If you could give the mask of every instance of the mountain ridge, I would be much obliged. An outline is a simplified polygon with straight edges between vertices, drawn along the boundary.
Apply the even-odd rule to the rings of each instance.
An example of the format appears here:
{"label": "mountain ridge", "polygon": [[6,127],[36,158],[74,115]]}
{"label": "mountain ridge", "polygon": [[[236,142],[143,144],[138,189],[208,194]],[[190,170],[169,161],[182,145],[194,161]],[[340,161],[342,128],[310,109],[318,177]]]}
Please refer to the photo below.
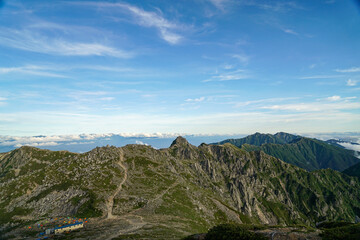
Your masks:
{"label": "mountain ridge", "polygon": [[301,136],[286,133],[284,132],[279,132],[273,135],[271,134],[265,134],[257,132],[255,134],[249,135],[243,138],[237,139],[228,139],[212,144],[220,144],[220,145],[228,142],[229,143],[233,144],[236,146],[241,148],[242,144],[246,143],[251,145],[260,146],[263,144],[270,143],[274,143],[283,144],[288,143],[300,137]]}
{"label": "mountain ridge", "polygon": [[[303,137],[285,133],[278,133],[274,135],[257,133],[240,139],[228,139],[214,144],[230,143],[245,150],[249,151],[260,150],[270,155],[278,158],[284,161],[310,171],[321,169],[331,168],[340,171],[342,171],[351,166],[359,162],[360,160],[354,156],[354,152],[346,149],[335,146],[321,140]],[[280,139],[278,135],[282,136]]]}
{"label": "mountain ridge", "polygon": [[[110,225],[104,226],[107,232],[125,232],[116,229],[138,227],[137,234],[159,238],[170,231],[179,237],[198,232],[203,232],[216,224],[230,222],[261,224],[278,224],[282,225],[297,224],[315,225],[316,221],[337,220],[354,221],[356,215],[360,216],[360,184],[359,180],[333,170],[327,169],[310,172],[279,160],[261,151],[248,152],[231,144],[217,145],[202,144],[198,147],[191,145],[183,138],[177,138],[169,148],[157,150],[149,146],[141,145],[129,145],[119,148],[111,146],[99,147],[82,154],[74,154],[67,152],[55,152],[33,148],[17,149],[2,156],[0,160],[2,174],[0,178],[0,223],[5,226],[20,224],[26,219],[38,219],[47,216],[69,216],[90,217],[96,222],[102,222],[108,215],[115,216]],[[8,164],[19,160],[23,163],[13,168]],[[96,224],[92,226],[92,234],[98,234],[99,228]],[[155,233],[150,226],[161,229],[162,233]],[[124,223],[131,221],[130,227]],[[124,168],[119,165],[119,160]],[[111,203],[107,204],[109,198]]]}

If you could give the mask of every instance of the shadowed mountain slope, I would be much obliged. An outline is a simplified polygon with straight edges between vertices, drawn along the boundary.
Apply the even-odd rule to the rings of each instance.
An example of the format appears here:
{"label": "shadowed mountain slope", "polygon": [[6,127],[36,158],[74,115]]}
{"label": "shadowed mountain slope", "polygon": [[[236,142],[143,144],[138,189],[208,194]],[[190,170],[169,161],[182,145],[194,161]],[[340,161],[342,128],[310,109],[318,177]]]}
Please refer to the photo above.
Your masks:
{"label": "shadowed mountain slope", "polygon": [[352,166],[343,171],[343,173],[344,173],[351,176],[355,176],[359,178],[360,178],[360,163],[357,164]]}

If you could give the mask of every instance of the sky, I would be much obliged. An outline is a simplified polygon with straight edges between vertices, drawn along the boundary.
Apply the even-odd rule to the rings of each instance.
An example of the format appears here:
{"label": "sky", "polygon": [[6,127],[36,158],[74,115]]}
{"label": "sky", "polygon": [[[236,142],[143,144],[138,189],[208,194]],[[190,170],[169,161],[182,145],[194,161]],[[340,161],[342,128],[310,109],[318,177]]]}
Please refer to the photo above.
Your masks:
{"label": "sky", "polygon": [[255,132],[274,133],[281,131],[293,133],[360,132],[360,3],[354,0],[275,1],[255,0],[210,0],[86,1],[0,0],[0,136],[11,136],[124,133],[250,134]]}

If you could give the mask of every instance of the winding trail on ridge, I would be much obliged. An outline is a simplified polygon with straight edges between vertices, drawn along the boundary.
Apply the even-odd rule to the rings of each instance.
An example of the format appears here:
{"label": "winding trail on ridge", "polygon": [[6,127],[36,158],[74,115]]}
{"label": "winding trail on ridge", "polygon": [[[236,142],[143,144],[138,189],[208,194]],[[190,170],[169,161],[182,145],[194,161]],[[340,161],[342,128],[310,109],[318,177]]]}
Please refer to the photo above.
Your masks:
{"label": "winding trail on ridge", "polygon": [[122,181],[121,181],[113,195],[109,196],[109,197],[106,202],[107,210],[107,219],[113,219],[117,217],[112,214],[112,213],[114,201],[114,197],[121,191],[123,185],[127,179],[128,173],[127,169],[123,164],[124,159],[123,155],[123,151],[120,147],[119,149],[120,154],[120,158],[118,162],[117,163],[124,171],[124,177]]}
{"label": "winding trail on ridge", "polygon": [[[129,227],[124,228],[123,226],[115,227],[111,230],[106,232],[102,237],[96,239],[112,239],[124,234],[129,234],[135,232],[140,229],[148,223],[144,220],[143,216],[136,214],[141,209],[137,209],[123,215],[112,215],[113,210],[114,200],[115,197],[122,189],[123,184],[125,183],[128,177],[128,171],[125,165],[123,164],[124,160],[124,156],[123,149],[119,147],[119,161],[116,163],[124,170],[124,176],[117,188],[112,195],[108,197],[106,202],[107,212],[106,220],[122,220],[128,223]],[[172,189],[180,183],[176,180],[174,183],[161,193],[154,198],[155,199],[150,200],[148,204],[154,203],[161,198]]]}
{"label": "winding trail on ridge", "polygon": [[[114,232],[110,232],[110,235],[105,238],[106,239],[111,239],[120,235],[130,233],[135,231],[141,228],[148,223],[144,222],[143,217],[141,216],[131,214],[131,213],[120,216],[114,215],[112,214],[113,210],[114,200],[115,196],[121,191],[123,185],[126,181],[128,176],[128,172],[127,168],[123,165],[124,159],[123,149],[119,148],[120,158],[118,162],[117,163],[124,171],[124,176],[122,180],[113,194],[108,198],[106,202],[107,210],[107,214],[106,219],[121,219],[127,222],[130,226],[130,228],[126,228],[124,229],[120,228],[116,228]],[[103,239],[104,235],[102,237],[97,239]]]}

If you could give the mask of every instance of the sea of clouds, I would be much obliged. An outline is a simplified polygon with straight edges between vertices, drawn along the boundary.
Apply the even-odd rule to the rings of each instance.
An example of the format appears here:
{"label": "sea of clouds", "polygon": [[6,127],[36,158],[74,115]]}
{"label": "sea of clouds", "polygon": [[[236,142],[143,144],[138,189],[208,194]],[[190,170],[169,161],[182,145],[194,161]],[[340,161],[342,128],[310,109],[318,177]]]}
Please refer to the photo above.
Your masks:
{"label": "sea of clouds", "polygon": [[174,133],[150,133],[152,134],[144,133],[139,134],[131,133],[123,133],[117,134],[110,133],[106,134],[90,134],[68,135],[56,135],[46,136],[42,135],[38,136],[0,136],[0,152],[6,152],[22,146],[30,146],[52,150],[66,150],[74,152],[86,152],[98,146],[102,146],[111,145],[119,147],[129,144],[136,144],[149,145],[155,148],[164,148],[169,147],[174,139],[179,136],[184,136],[192,145],[199,145],[204,142],[209,143],[217,142],[229,138],[239,138],[245,136],[244,134],[224,135],[197,135]]}
{"label": "sea of clouds", "polygon": [[[192,144],[197,146],[203,143],[212,143],[231,138],[239,138],[249,135],[247,134],[212,135],[200,134],[163,133],[142,133],[138,134],[134,133],[120,133],[118,134],[110,133],[104,134],[97,134],[51,135],[47,136],[43,135],[35,136],[0,136],[0,152],[6,152],[22,146],[30,146],[52,150],[67,150],[73,152],[86,152],[98,146],[102,146],[111,145],[119,147],[129,144],[136,144],[149,145],[155,148],[165,148],[169,147],[174,139],[178,136],[183,136]],[[360,133],[356,132],[347,133],[325,133],[297,134],[299,135],[323,140],[334,139],[342,141],[339,144],[346,148],[360,152]]]}

